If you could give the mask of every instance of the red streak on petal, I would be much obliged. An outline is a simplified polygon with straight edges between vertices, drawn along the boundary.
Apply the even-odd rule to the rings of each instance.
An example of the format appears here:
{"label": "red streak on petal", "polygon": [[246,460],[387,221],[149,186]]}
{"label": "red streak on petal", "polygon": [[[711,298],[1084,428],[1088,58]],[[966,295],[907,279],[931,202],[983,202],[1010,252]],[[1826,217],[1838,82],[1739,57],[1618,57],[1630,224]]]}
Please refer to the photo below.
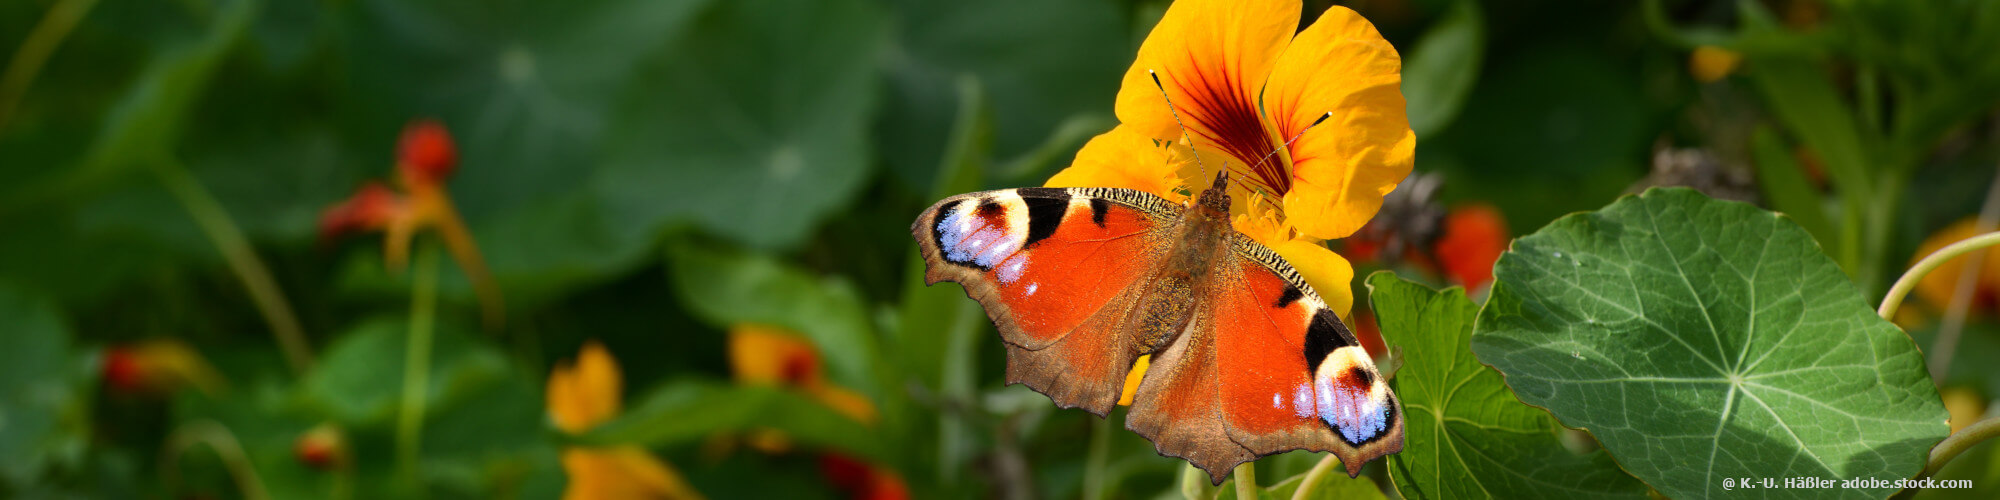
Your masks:
{"label": "red streak on petal", "polygon": [[1240,86],[1236,72],[1220,69],[1219,78],[1212,79],[1190,52],[1187,68],[1191,69],[1193,82],[1171,74],[1175,85],[1185,90],[1191,102],[1181,110],[1192,120],[1206,126],[1206,130],[1198,129],[1194,132],[1209,142],[1219,145],[1227,154],[1236,158],[1240,164],[1233,167],[1246,178],[1278,197],[1289,191],[1292,181],[1278,157],[1259,162],[1274,150],[1257,108],[1249,97],[1235,90]]}

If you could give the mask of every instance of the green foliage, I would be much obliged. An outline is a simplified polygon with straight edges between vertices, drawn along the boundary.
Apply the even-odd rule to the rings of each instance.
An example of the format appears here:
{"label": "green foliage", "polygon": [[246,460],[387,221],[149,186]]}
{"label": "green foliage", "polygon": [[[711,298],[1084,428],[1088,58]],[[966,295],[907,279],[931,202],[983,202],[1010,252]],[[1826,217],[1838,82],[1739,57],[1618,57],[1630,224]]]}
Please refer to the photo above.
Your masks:
{"label": "green foliage", "polygon": [[[119,2],[52,0],[0,4],[0,289],[0,497],[557,498],[570,483],[561,453],[574,447],[633,446],[671,466],[708,497],[843,497],[820,459],[853,456],[900,479],[915,497],[1235,497],[1118,424],[1052,406],[1043,395],[1003,384],[1003,352],[981,308],[952,283],[926,287],[907,227],[921,207],[952,193],[1042,184],[1085,140],[1110,128],[1118,80],[1169,1],[1119,1],[439,0]],[[1861,303],[1937,219],[1964,215],[2000,154],[1979,123],[2000,101],[2000,9],[1985,1],[1833,0],[1806,22],[1756,3],[1555,1],[1546,9],[1490,8],[1472,0],[1352,3],[1398,48],[1421,171],[1449,177],[1434,203],[1492,202],[1517,229],[1599,206],[1642,178],[1652,144],[1704,148],[1729,166],[1754,168],[1764,204],[1797,220],[1677,192],[1656,192],[1562,221],[1514,245],[1476,322],[1480,291],[1434,290],[1384,274],[1369,279],[1395,386],[1408,410],[1406,449],[1348,479],[1336,466],[1306,480],[1323,454],[1292,452],[1258,461],[1260,498],[1342,498],[1498,496],[1711,496],[1723,477],[1913,475],[1945,419],[1913,346]],[[318,217],[366,180],[396,184],[397,130],[420,116],[446,124],[462,161],[446,187],[507,299],[506,326],[480,330],[474,293],[455,265],[443,265],[419,434],[399,427],[413,279],[384,267],[379,233],[319,241]],[[751,387],[731,381],[727,331],[750,323],[792,330],[813,345],[825,383],[865,396],[880,418],[859,423],[796,387]],[[552,428],[544,392],[551,369],[591,339],[610,347],[623,369],[624,404],[612,420],[575,436]],[[105,354],[141,339],[182,342],[216,369],[228,389],[206,394],[185,386],[133,393],[107,387]],[[1684,50],[1701,44],[1744,54],[1737,77],[1698,86],[1686,81]],[[288,304],[315,359],[290,370],[259,304]],[[353,462],[325,471],[301,460],[299,437],[321,425],[341,430]],[[1943,381],[1959,392],[2000,388],[2000,370],[1959,361]],[[2000,453],[1985,445],[1941,474],[1994,483]],[[1991,320],[1975,315],[1958,350],[1966,360],[2000,354]],[[743,442],[774,430],[791,439],[790,452],[768,453]],[[1370,262],[1348,243],[1330,242],[1362,268],[1419,269],[1425,264]],[[48,35],[50,9],[75,9],[74,30]],[[267,269],[270,289],[246,292],[244,268]],[[1910,326],[1927,347],[1944,326]],[[1588,382],[1625,376],[1672,381],[1620,384]],[[34,43],[51,57],[22,68]],[[1306,21],[1333,2],[1305,1]],[[399,470],[405,444],[421,467]],[[1814,238],[1850,273],[1836,273]]]}
{"label": "green foliage", "polygon": [[[1919,352],[1905,333],[1875,315],[1858,292],[1804,230],[1780,216],[1738,203],[1715,201],[1685,189],[1658,189],[1623,199],[1600,211],[1566,217],[1516,242],[1496,266],[1496,285],[1472,335],[1472,352],[1501,372],[1523,402],[1547,409],[1566,425],[1591,431],[1624,468],[1671,497],[1724,495],[1722,479],[1750,477],[1903,478],[1922,470],[1929,448],[1947,433],[1946,415]],[[1841,495],[1878,498],[1893,491],[1852,489]],[[1811,490],[1767,490],[1770,495],[1815,496],[1825,493]]]}
{"label": "green foliage", "polygon": [[88,438],[88,414],[89,386],[95,378],[82,376],[78,366],[91,366],[95,362],[77,354],[70,344],[68,328],[57,314],[55,304],[12,287],[0,286],[0,374],[0,444],[0,481],[22,485],[35,478],[43,466],[52,460],[68,462],[76,460]]}
{"label": "green foliage", "polygon": [[1404,451],[1390,457],[1390,474],[1404,498],[1531,497],[1558,491],[1566,497],[1645,498],[1646,486],[1622,472],[1606,453],[1578,454],[1564,447],[1557,436],[1562,430],[1545,411],[1518,402],[1498,372],[1474,359],[1469,349],[1477,308],[1457,287],[1439,292],[1384,271],[1368,276],[1369,295],[1386,344],[1400,349],[1406,362],[1396,373],[1391,385],[1403,402],[1406,433]]}

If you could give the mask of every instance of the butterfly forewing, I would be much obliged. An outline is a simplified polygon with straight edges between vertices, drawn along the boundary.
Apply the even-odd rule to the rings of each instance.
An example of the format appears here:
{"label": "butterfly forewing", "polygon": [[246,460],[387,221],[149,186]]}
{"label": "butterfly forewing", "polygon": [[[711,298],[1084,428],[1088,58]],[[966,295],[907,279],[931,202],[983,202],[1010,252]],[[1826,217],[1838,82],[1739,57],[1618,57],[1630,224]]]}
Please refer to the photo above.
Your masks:
{"label": "butterfly forewing", "polygon": [[927,209],[911,227],[927,263],[926,282],[953,281],[961,284],[969,296],[981,303],[1009,346],[1008,381],[1023,383],[1047,395],[1062,407],[1081,407],[1101,415],[1115,405],[1125,375],[1140,353],[1135,339],[1126,333],[1125,321],[1169,244],[1163,232],[1177,217],[1178,206],[1150,194],[1124,189],[1023,188],[965,194],[945,199]]}

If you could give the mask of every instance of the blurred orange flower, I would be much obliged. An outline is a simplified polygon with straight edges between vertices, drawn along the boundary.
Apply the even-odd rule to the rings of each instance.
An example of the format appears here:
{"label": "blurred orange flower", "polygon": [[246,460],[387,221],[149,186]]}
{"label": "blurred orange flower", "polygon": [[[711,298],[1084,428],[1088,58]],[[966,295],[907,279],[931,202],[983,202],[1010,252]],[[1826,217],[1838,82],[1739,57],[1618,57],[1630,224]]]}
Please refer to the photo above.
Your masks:
{"label": "blurred orange flower", "polygon": [[[1969,259],[1969,255],[1947,261],[1923,277],[1915,286],[1914,294],[1939,312],[1946,308],[1955,292],[1960,278]],[[1975,314],[1987,314],[2000,309],[2000,251],[1986,250],[1973,285],[1970,313]],[[1979,235],[1976,219],[1968,217],[1955,222],[1935,232],[1922,242],[1912,258],[1912,264],[1948,245]]]}
{"label": "blurred orange flower", "polygon": [[1494,264],[1502,253],[1506,251],[1510,238],[1504,218],[1494,206],[1476,203],[1453,208],[1445,217],[1441,236],[1434,246],[1433,253],[1444,274],[1455,283],[1470,289],[1477,289],[1491,281]]}
{"label": "blurred orange flower", "polygon": [[497,328],[505,317],[502,297],[469,230],[456,211],[445,189],[445,183],[456,170],[457,154],[448,132],[439,122],[425,119],[413,121],[405,128],[399,141],[396,168],[402,193],[373,181],[364,184],[350,198],[324,210],[318,224],[322,241],[329,241],[352,231],[384,231],[384,265],[394,273],[406,268],[412,239],[419,230],[435,229],[461,269],[471,281],[479,298],[488,328]]}
{"label": "blurred orange flower", "polygon": [[829,383],[825,379],[818,351],[813,345],[794,332],[773,326],[746,323],[733,326],[729,333],[729,353],[732,369],[738,382],[748,385],[775,385],[798,390],[844,415],[866,424],[876,423],[877,412],[872,402],[858,392]]}
{"label": "blurred orange flower", "polygon": [[[610,447],[567,447],[561,453],[561,460],[569,481],[564,494],[564,499],[703,499],[670,465],[639,447],[627,445]],[[567,361],[558,363],[549,376],[546,393],[546,407],[555,426],[565,433],[579,434],[615,417],[620,412],[622,383],[618,363],[600,343],[591,340],[585,344],[574,364]]]}
{"label": "blurred orange flower", "polygon": [[317,470],[330,470],[345,467],[350,457],[350,452],[345,435],[339,427],[329,422],[315,426],[299,436],[294,442],[294,455],[302,463]]}
{"label": "blurred orange flower", "polygon": [[[729,333],[729,354],[732,370],[737,381],[746,385],[772,385],[799,391],[840,413],[864,424],[873,425],[879,417],[872,402],[859,393],[830,383],[825,378],[819,351],[808,341],[796,333],[779,327],[743,322],[732,327]],[[900,500],[909,498],[907,487],[899,473],[886,467],[869,464],[829,451],[820,456],[822,474],[835,486],[858,499],[883,500]],[[751,433],[747,444],[767,453],[782,453],[790,449],[790,440],[778,431],[769,429]]]}
{"label": "blurred orange flower", "polygon": [[1691,54],[1689,60],[1689,71],[1696,80],[1703,83],[1719,81],[1735,71],[1742,61],[1742,55],[1734,51],[1714,46],[1703,45],[1696,48]]}
{"label": "blurred orange flower", "polygon": [[160,338],[110,346],[103,353],[101,371],[106,384],[115,392],[126,394],[164,394],[186,386],[192,386],[203,393],[212,396],[220,394],[226,387],[226,380],[194,349],[178,339]]}

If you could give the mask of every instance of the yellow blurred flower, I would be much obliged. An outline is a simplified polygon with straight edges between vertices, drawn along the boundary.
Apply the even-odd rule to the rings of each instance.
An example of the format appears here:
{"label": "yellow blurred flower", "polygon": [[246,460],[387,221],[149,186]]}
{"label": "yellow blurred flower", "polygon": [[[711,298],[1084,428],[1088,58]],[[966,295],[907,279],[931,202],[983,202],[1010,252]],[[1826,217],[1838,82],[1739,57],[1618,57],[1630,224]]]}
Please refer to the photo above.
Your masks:
{"label": "yellow blurred flower", "polygon": [[1707,83],[1718,81],[1728,76],[1741,64],[1742,56],[1737,52],[1719,47],[1703,45],[1696,48],[1689,57],[1689,71],[1698,82]]}
{"label": "yellow blurred flower", "polygon": [[785,329],[766,325],[746,323],[733,326],[729,333],[729,354],[735,378],[746,385],[777,385],[798,390],[844,415],[865,424],[873,424],[877,418],[877,412],[872,402],[857,392],[826,382],[817,348],[795,333]]}
{"label": "yellow blurred flower", "polygon": [[[639,447],[627,445],[608,447],[567,447],[561,453],[561,461],[569,480],[564,495],[564,499],[703,499],[670,465]],[[595,341],[585,343],[574,364],[567,361],[558,363],[549,376],[546,393],[546,406],[553,422],[563,432],[574,434],[582,433],[617,416],[621,408],[621,375],[616,361],[602,345]]]}
{"label": "yellow blurred flower", "polygon": [[[1947,261],[1922,278],[1915,287],[1914,294],[1936,311],[1943,311],[1951,300],[1970,255]],[[1972,291],[1970,312],[1974,314],[1988,314],[2000,307],[2000,251],[1988,250],[1984,254]],[[1966,217],[1935,232],[1922,242],[1911,260],[1912,264],[1946,246],[1977,235],[1977,219]]]}
{"label": "yellow blurred flower", "polygon": [[105,382],[116,392],[131,394],[164,394],[185,386],[192,386],[206,395],[216,396],[226,389],[226,380],[194,349],[180,340],[169,338],[160,338],[111,346],[104,351],[101,369]]}

